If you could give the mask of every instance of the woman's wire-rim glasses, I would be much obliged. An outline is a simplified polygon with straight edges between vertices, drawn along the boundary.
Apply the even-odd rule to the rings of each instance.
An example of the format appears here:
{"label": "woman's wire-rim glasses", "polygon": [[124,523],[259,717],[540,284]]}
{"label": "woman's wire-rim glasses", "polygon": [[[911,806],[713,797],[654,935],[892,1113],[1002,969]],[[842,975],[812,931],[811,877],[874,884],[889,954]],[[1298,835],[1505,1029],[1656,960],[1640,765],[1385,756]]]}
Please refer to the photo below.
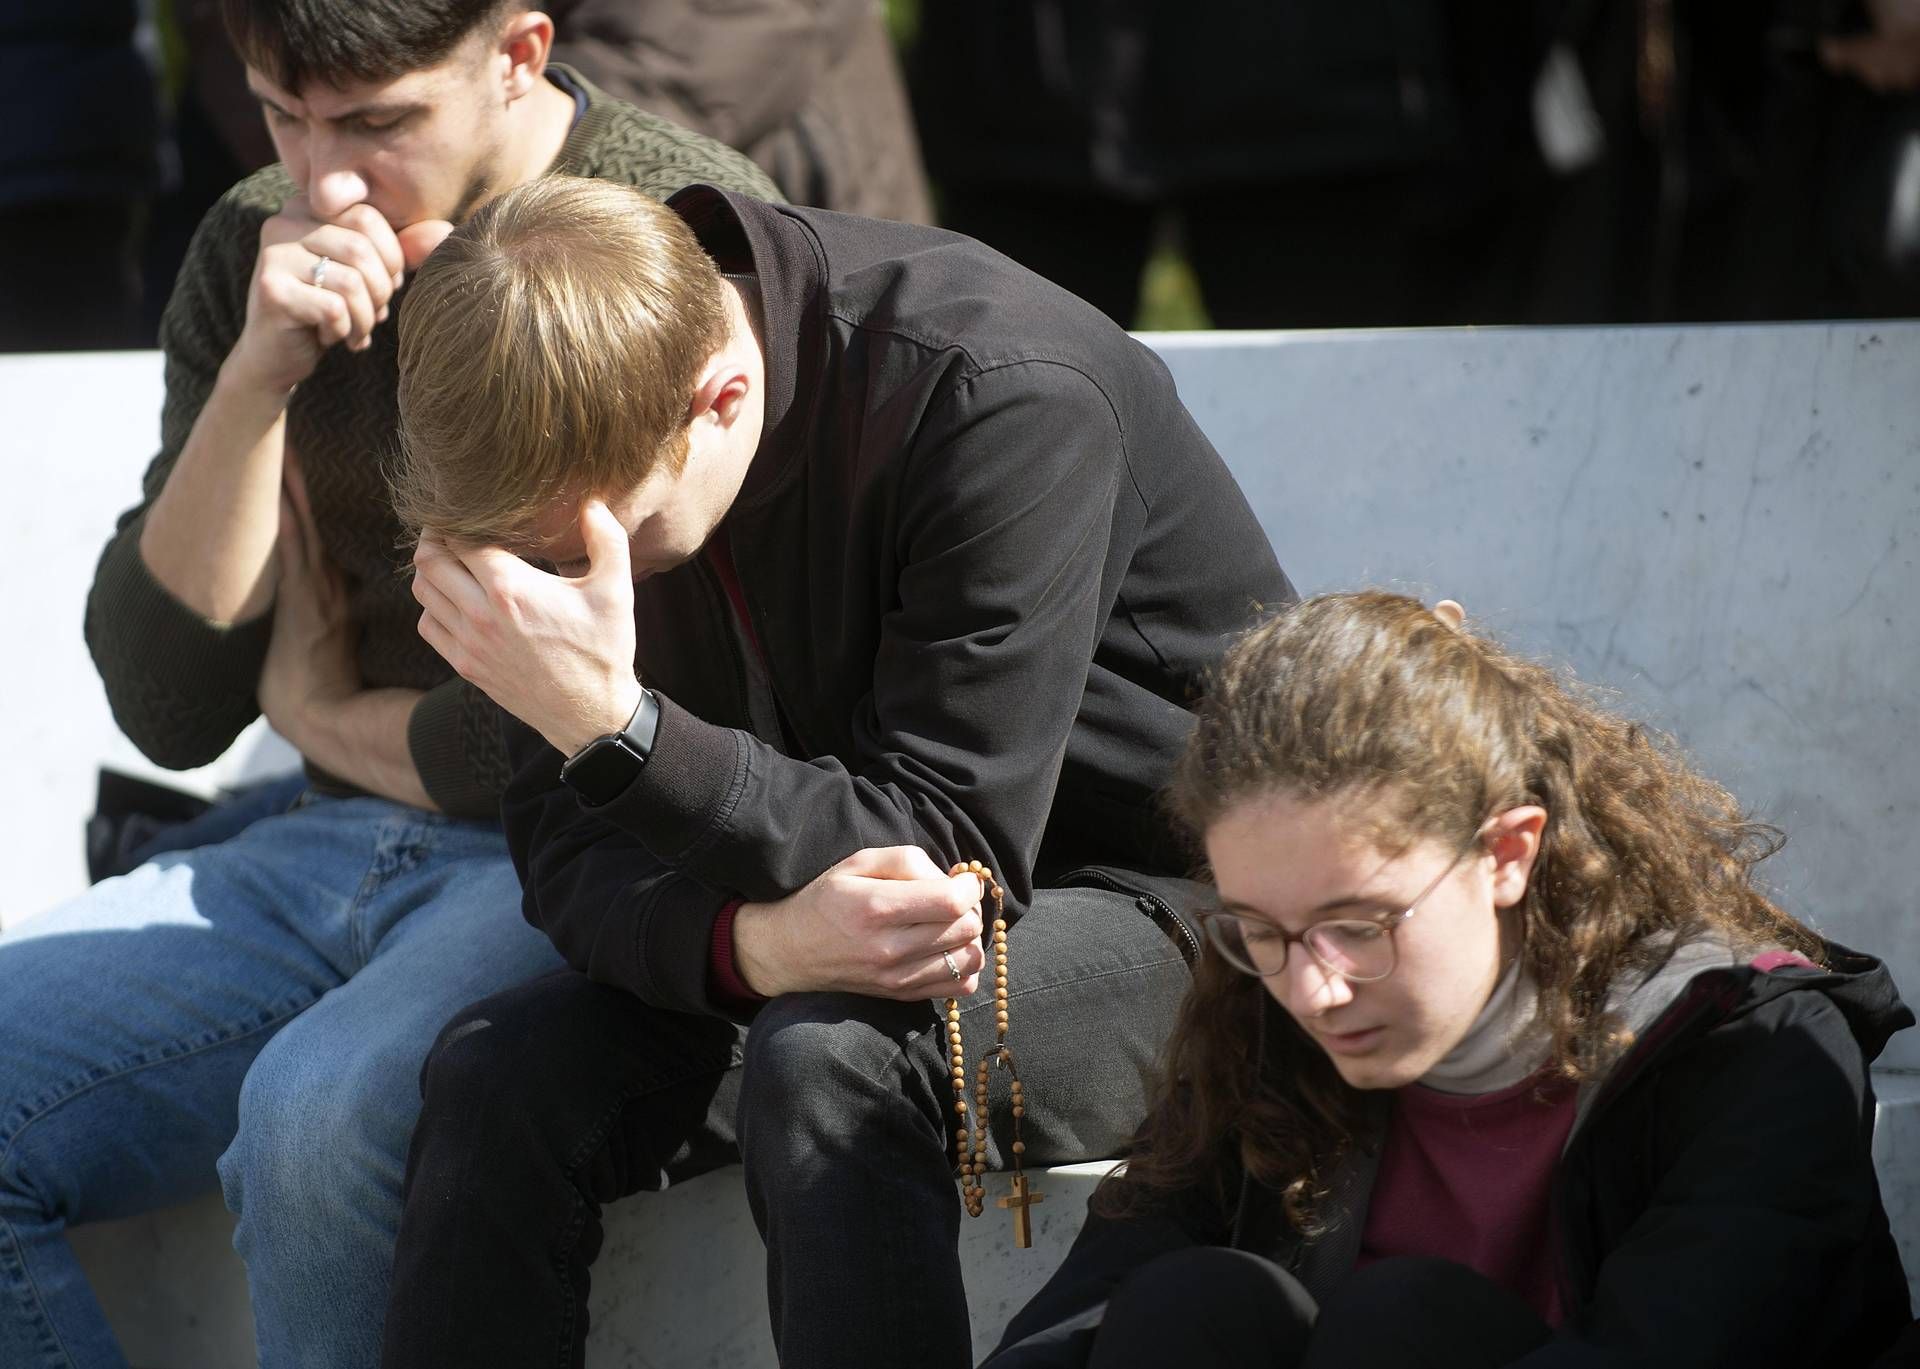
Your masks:
{"label": "woman's wire-rim glasses", "polygon": [[[1369,919],[1331,919],[1314,924],[1301,934],[1290,933],[1264,918],[1215,908],[1199,914],[1210,944],[1232,968],[1257,977],[1269,978],[1285,972],[1293,945],[1303,944],[1321,969],[1355,983],[1377,982],[1390,976],[1397,966],[1397,945],[1394,934],[1480,843],[1487,829],[1482,825],[1412,902],[1397,913]],[[1257,943],[1268,948],[1266,964],[1249,948],[1248,931]]]}

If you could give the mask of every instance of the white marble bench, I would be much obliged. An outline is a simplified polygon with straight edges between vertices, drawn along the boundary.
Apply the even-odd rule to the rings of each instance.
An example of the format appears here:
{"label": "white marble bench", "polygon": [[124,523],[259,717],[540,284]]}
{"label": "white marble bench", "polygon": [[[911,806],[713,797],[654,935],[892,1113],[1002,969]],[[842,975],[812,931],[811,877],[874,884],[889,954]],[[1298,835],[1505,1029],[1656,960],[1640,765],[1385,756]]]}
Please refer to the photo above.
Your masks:
{"label": "white marble bench", "polygon": [[[634,1197],[609,1209],[604,1250],[593,1271],[588,1362],[592,1369],[771,1369],[776,1364],[769,1327],[760,1242],[748,1209],[739,1169],[731,1166],[663,1194]],[[252,1362],[251,1322],[241,1264],[230,1248],[233,1222],[215,1195],[201,1201],[138,1219],[77,1229],[72,1238],[132,1364],[148,1369],[238,1369]],[[1034,1184],[1047,1198],[1033,1210],[1034,1245],[1029,1250],[1014,1250],[1006,1214],[991,1207],[977,1220],[962,1219],[961,1250],[978,1357],[994,1346],[1005,1323],[1059,1263],[1078,1230],[1088,1197],[1106,1163],[1051,1169]],[[876,1300],[891,1295],[885,1286],[872,1290]]]}
{"label": "white marble bench", "polygon": [[[1920,813],[1920,736],[1910,695],[1920,669],[1914,560],[1920,528],[1920,324],[1773,327],[1186,335],[1155,338],[1191,409],[1228,459],[1302,591],[1384,582],[1456,597],[1523,649],[1552,654],[1620,692],[1627,707],[1680,734],[1707,768],[1793,837],[1771,873],[1785,905],[1831,935],[1885,956],[1910,994],[1920,998],[1920,926],[1906,853]],[[114,513],[130,501],[157,428],[161,379],[154,355],[0,359],[0,403],[16,496],[0,513],[9,637],[36,643],[36,669],[0,677],[9,780],[0,815],[8,887],[0,919],[10,924],[81,887],[80,820],[92,799],[87,754],[152,773],[114,733],[80,637],[80,601]],[[770,1365],[758,1245],[732,1170],[675,1191],[618,1205],[595,1277],[593,1366]],[[250,1361],[244,1292],[224,1213],[214,1198],[181,1210],[74,1234],[135,1363],[155,1369],[223,1369]],[[1078,1222],[1091,1177],[1059,1174],[1037,1216],[1036,1250],[1010,1251],[997,1212],[967,1226],[963,1249],[980,1345],[1056,1263]],[[1875,1081],[1883,1103],[1875,1157],[1910,1271],[1920,1271],[1920,1031],[1896,1038]],[[285,756],[254,736],[198,784]]]}

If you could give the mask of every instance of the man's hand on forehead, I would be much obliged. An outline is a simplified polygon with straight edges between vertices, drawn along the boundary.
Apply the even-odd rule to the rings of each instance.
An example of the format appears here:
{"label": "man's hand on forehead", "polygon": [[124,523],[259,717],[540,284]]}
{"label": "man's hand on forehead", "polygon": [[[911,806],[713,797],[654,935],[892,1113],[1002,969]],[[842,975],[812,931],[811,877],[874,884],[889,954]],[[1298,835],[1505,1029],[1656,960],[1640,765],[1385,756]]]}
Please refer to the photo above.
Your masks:
{"label": "man's hand on forehead", "polygon": [[548,502],[539,515],[523,528],[487,540],[540,569],[572,579],[590,570],[592,561],[582,529],[582,496],[560,496]]}
{"label": "man's hand on forehead", "polygon": [[580,509],[579,526],[588,561],[586,572],[570,578],[544,572],[504,547],[453,548],[431,533],[423,534],[415,555],[414,595],[423,608],[418,631],[460,675],[546,738],[562,755],[571,755],[590,740],[625,726],[639,700],[640,686],[634,667],[633,587],[626,530],[601,501],[591,499]]}

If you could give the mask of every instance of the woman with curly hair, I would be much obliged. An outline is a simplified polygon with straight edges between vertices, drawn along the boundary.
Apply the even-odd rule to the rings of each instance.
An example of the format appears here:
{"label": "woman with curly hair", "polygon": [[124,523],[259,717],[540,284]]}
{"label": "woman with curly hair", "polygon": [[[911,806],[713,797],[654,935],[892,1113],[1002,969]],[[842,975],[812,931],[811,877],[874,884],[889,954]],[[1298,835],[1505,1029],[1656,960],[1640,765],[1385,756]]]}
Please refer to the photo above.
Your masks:
{"label": "woman with curly hair", "polygon": [[1908,1293],[1872,1169],[1870,1060],[1912,1018],[1881,963],[1823,939],[1768,901],[1752,875],[1780,842],[1658,737],[1594,704],[1585,693],[1463,628],[1458,607],[1371,591],[1314,599],[1249,633],[1225,659],[1172,788],[1173,809],[1203,846],[1219,902],[1203,915],[1209,942],[1174,1037],[1154,1108],[1061,1271],[1014,1321],[992,1363],[1002,1369],[1048,1366],[1342,1366],[1846,1366],[1866,1363],[1908,1322]]}

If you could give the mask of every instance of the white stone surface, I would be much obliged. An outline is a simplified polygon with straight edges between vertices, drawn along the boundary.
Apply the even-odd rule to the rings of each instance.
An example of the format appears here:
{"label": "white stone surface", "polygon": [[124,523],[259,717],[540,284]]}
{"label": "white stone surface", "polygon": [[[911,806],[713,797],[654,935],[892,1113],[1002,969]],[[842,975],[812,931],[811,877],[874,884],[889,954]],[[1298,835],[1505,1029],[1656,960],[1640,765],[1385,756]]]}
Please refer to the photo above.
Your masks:
{"label": "white stone surface", "polygon": [[81,632],[85,600],[98,557],[120,513],[138,501],[142,474],[156,449],[163,388],[158,352],[0,356],[0,462],[11,492],[0,504],[0,633],[10,667],[0,673],[0,771],[0,866],[9,872],[0,893],[0,927],[11,925],[86,888],[83,822],[93,807],[96,765],[104,764],[207,796],[222,785],[296,767],[298,757],[261,723],[249,729],[219,763],[194,772],[166,772],[146,761],[115,727]]}
{"label": "white stone surface", "polygon": [[1920,1076],[1907,1073],[1878,1073],[1873,1080],[1878,1102],[1873,1149],[1874,1163],[1883,1188],[1883,1202],[1909,1278],[1910,1294],[1920,1308]]}
{"label": "white stone surface", "polygon": [[[1456,597],[1518,646],[1558,657],[1688,743],[1706,766],[1792,839],[1772,872],[1788,906],[1831,934],[1887,957],[1909,992],[1920,996],[1920,932],[1910,855],[1920,804],[1920,738],[1910,694],[1920,671],[1913,550],[1920,531],[1920,324],[1693,329],[1206,335],[1153,337],[1205,431],[1219,444],[1302,591],[1382,583]],[[156,431],[161,379],[154,355],[0,359],[1,445],[16,496],[0,514],[5,639],[32,664],[0,674],[0,755],[10,781],[0,799],[1,923],[10,923],[82,887],[80,822],[91,802],[94,758],[151,773],[114,732],[80,636],[80,606],[113,515],[132,501]],[[595,1281],[592,1365],[771,1365],[758,1243],[732,1170],[615,1208]],[[243,1287],[217,1198],[75,1235],[135,1362],[156,1369],[225,1369],[249,1362]],[[1035,1252],[1006,1252],[997,1221],[969,1223],[963,1245],[980,1348],[1065,1251],[1092,1182],[1051,1179]],[[1884,1106],[1875,1155],[1909,1269],[1920,1275],[1920,1079],[1893,1073],[1876,1080]],[[271,739],[247,738],[200,786],[286,761]],[[1920,1069],[1920,1031],[1897,1037],[1886,1063]]]}
{"label": "white stone surface", "polygon": [[[763,1252],[737,1167],[727,1167],[661,1195],[637,1195],[609,1209],[604,1250],[593,1271],[588,1361],[592,1369],[769,1369],[776,1364],[768,1321]],[[230,1247],[232,1221],[214,1194],[200,1201],[142,1218],[79,1229],[72,1237],[131,1363],[147,1369],[241,1369],[252,1361],[251,1325],[242,1266]],[[1025,1251],[1013,1247],[1007,1215],[990,1205],[1005,1189],[1005,1179],[991,1178],[988,1210],[979,1220],[962,1219],[961,1250],[977,1359],[991,1350],[1007,1320],[1056,1269],[1078,1230],[1087,1200],[1108,1164],[1056,1167],[1034,1183],[1046,1199],[1034,1208],[1034,1245]],[[883,1285],[873,1290],[875,1300],[892,1295]]]}
{"label": "white stone surface", "polygon": [[75,1227],[69,1237],[130,1363],[143,1369],[244,1369],[254,1363],[253,1325],[247,1294],[245,1270],[232,1245],[234,1222],[215,1191],[196,1201],[133,1219]]}

